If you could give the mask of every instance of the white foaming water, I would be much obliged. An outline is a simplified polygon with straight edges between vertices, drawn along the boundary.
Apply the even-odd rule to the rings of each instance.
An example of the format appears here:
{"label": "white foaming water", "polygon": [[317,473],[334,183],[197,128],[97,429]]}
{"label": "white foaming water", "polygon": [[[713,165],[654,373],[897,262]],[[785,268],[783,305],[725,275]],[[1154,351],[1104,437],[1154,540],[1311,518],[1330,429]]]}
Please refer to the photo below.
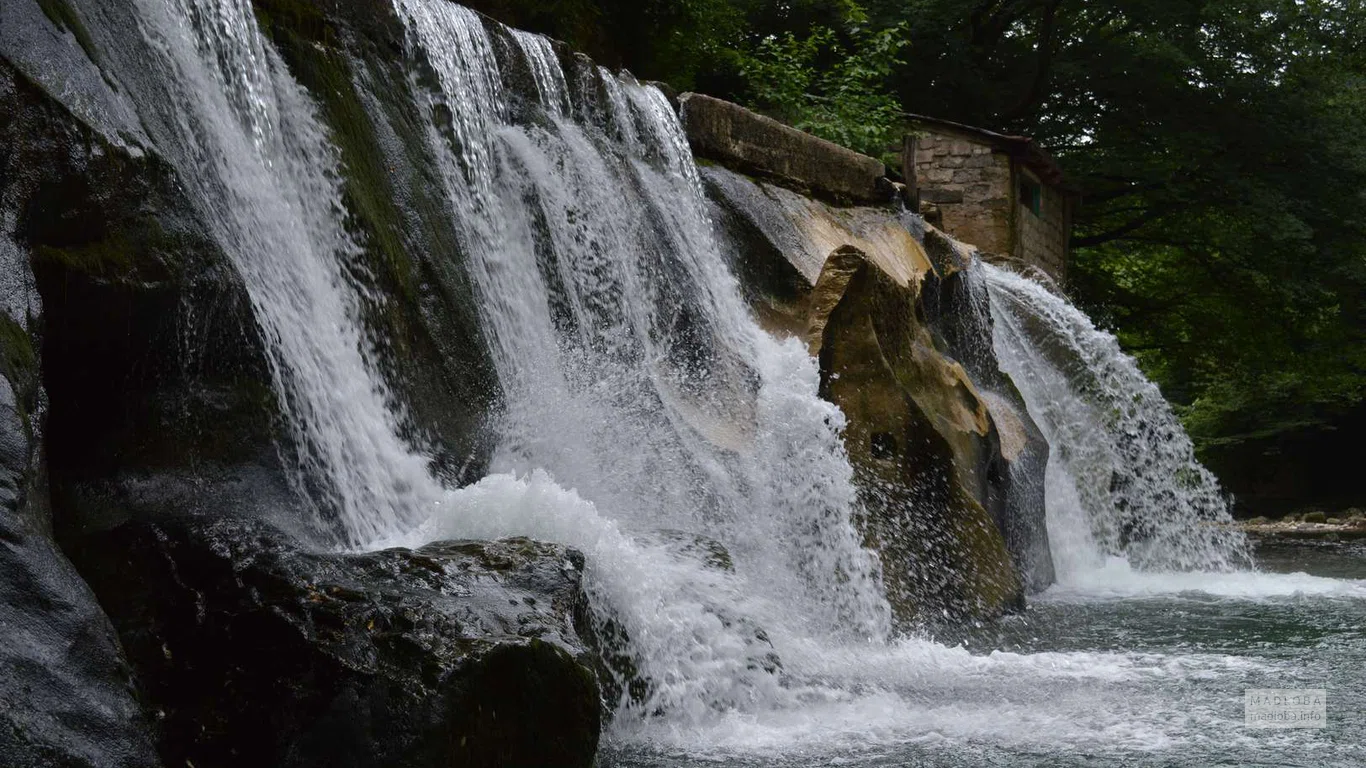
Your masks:
{"label": "white foaming water", "polygon": [[972,743],[1063,753],[1073,749],[1160,750],[1201,738],[1203,728],[1228,728],[1227,713],[1192,706],[1190,681],[1238,681],[1252,674],[1275,673],[1276,665],[1222,654],[1051,652],[1024,654],[997,651],[984,655],[923,640],[910,639],[879,646],[796,646],[785,657],[813,672],[827,684],[794,689],[801,706],[726,713],[702,723],[671,721],[636,734],[656,750],[684,752],[696,758],[721,762],[743,756],[800,756],[802,765],[835,764],[827,760],[862,756],[913,743],[960,751]]}
{"label": "white foaming water", "polygon": [[[696,169],[671,106],[659,91],[586,65],[568,79],[551,46],[541,38],[490,27],[468,9],[435,0],[399,0],[412,56],[429,63],[441,87],[429,96],[429,142],[442,164],[451,211],[475,285],[506,401],[493,468],[506,475],[451,494],[422,529],[401,539],[524,533],[585,548],[597,609],[625,628],[637,669],[652,685],[640,708],[689,721],[729,708],[780,705],[791,697],[755,659],[791,637],[883,638],[889,620],[874,557],[864,550],[850,520],[855,494],[839,434],[844,422],[838,410],[817,397],[817,365],[794,339],[780,344],[755,326],[713,237]],[[729,551],[735,574],[717,572],[656,542],[681,536],[713,539]],[[543,501],[538,514],[523,515],[525,493]],[[436,116],[451,113],[450,129]]]}
{"label": "white foaming water", "polygon": [[1030,279],[982,262],[972,271],[989,286],[995,351],[1003,369],[1011,376],[1052,448],[1046,479],[1047,510],[1052,549],[1060,581],[1068,582],[1103,565],[1105,556],[1121,555],[1145,570],[1226,571],[1250,565],[1244,537],[1226,525],[1232,520],[1215,478],[1195,459],[1193,446],[1155,384],[1145,377],[1111,334],[1099,330],[1083,312]]}
{"label": "white foaming water", "polygon": [[1125,558],[1109,557],[1098,567],[1094,567],[1061,582],[1049,590],[1042,599],[1058,601],[1084,601],[1102,599],[1142,598],[1185,594],[1254,600],[1294,597],[1323,597],[1366,598],[1366,581],[1315,576],[1303,573],[1272,573],[1249,570],[1215,572],[1199,571],[1138,571]]}
{"label": "white foaming water", "polygon": [[354,545],[417,521],[424,494],[435,491],[424,460],[399,441],[387,391],[368,365],[369,346],[359,327],[359,298],[343,272],[358,250],[343,228],[337,153],[328,143],[308,97],[261,35],[248,0],[137,0],[147,42],[162,55],[166,76],[157,84],[173,92],[139,98],[144,124],[151,125],[161,151],[176,167],[190,197],[243,278],[255,317],[263,332],[272,374],[296,442],[299,484],[312,486],[307,496],[340,515],[344,538]]}

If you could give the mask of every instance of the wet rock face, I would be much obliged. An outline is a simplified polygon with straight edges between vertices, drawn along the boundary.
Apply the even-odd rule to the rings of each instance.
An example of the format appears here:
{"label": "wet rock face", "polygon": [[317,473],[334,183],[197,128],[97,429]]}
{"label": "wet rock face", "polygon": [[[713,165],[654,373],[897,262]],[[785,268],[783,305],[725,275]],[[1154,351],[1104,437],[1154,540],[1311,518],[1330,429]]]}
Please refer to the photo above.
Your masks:
{"label": "wet rock face", "polygon": [[307,551],[290,542],[290,537],[267,523],[228,518],[137,516],[114,528],[77,537],[68,546],[107,608],[138,671],[149,708],[158,714],[161,754],[167,765],[226,766],[591,766],[599,732],[599,694],[596,678],[575,634],[572,617],[582,610],[582,555],[568,548],[520,539],[436,543],[417,549],[348,554]]}
{"label": "wet rock face", "polygon": [[938,231],[929,231],[924,242],[933,262],[947,266],[938,270],[945,275],[924,286],[922,302],[928,324],[949,355],[962,364],[981,394],[1002,441],[1000,455],[993,458],[987,474],[998,479],[986,496],[988,509],[1005,535],[1007,546],[1030,593],[1041,591],[1052,584],[1055,576],[1046,525],[1045,476],[1051,450],[1046,439],[1028,412],[1025,401],[1009,376],[1002,371],[992,343],[992,323],[987,294],[972,295],[960,246]]}
{"label": "wet rock face", "polygon": [[821,363],[822,395],[839,405],[849,420],[844,436],[865,510],[859,522],[867,545],[881,555],[885,588],[897,623],[903,627],[994,617],[1021,604],[1026,590],[1045,586],[1053,579],[1043,520],[1043,475],[1048,448],[991,352],[990,326],[963,319],[975,310],[962,288],[963,255],[953,243],[890,210],[870,208],[841,209],[714,167],[703,172],[718,222],[731,246],[733,264],[762,323],[774,333],[801,337]]}
{"label": "wet rock face", "polygon": [[983,503],[996,483],[988,474],[1001,446],[988,411],[960,366],[938,354],[927,327],[918,319],[914,288],[898,285],[854,248],[843,248],[831,256],[812,294],[812,306],[828,307],[811,342],[820,352],[823,396],[840,406],[849,419],[844,441],[855,466],[865,513],[861,523],[866,543],[881,554],[885,589],[895,617],[902,625],[937,624],[944,618],[994,618],[1023,601],[1022,586],[999,527]]}
{"label": "wet rock face", "polygon": [[[134,696],[131,673],[122,657],[114,631],[85,583],[51,538],[40,446],[41,396],[32,375],[5,367],[0,383],[0,624],[4,637],[0,644],[0,764],[21,768],[48,766],[151,766],[157,764],[147,727]],[[12,355],[15,337],[0,341],[0,353]]]}
{"label": "wet rock face", "polygon": [[42,766],[150,766],[158,764],[147,727],[134,696],[131,672],[122,656],[114,630],[77,572],[53,540],[44,439],[47,427],[48,397],[42,385],[42,310],[23,237],[22,203],[44,183],[66,152],[43,154],[42,125],[59,117],[30,109],[32,93],[4,62],[0,63],[0,177],[0,290],[0,629],[0,764],[22,768]]}

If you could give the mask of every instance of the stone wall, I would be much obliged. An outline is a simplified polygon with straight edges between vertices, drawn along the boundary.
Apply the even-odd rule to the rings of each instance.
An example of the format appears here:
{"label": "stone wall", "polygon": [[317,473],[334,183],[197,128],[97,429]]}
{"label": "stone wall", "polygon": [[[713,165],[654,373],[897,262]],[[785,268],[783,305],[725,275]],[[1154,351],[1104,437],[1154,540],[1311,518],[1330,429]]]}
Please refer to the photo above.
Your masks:
{"label": "stone wall", "polygon": [[922,201],[938,207],[942,229],[962,241],[975,244],[985,255],[1015,259],[1043,271],[1056,281],[1065,277],[1071,221],[1071,200],[1055,186],[1042,185],[1039,215],[1019,203],[1017,190],[1022,174],[1029,173],[1006,152],[985,141],[950,132],[931,132],[918,141],[915,159],[915,171]]}
{"label": "stone wall", "polygon": [[915,163],[922,200],[939,205],[942,217],[942,228],[960,240],[974,244],[985,253],[1007,254],[1012,252],[1011,222],[1010,218],[1013,195],[1010,157],[987,145],[949,134],[932,133],[919,140]]}
{"label": "stone wall", "polygon": [[882,162],[786,125],[729,102],[700,94],[686,93],[679,98],[680,117],[692,150],[697,157],[714,161],[735,169],[774,180],[783,185],[839,203],[888,203],[893,197],[892,187],[885,177],[886,169]]}
{"label": "stone wall", "polygon": [[1038,215],[1024,206],[1019,206],[1016,214],[1018,221],[1018,235],[1012,255],[1027,265],[1040,269],[1055,280],[1062,281],[1065,277],[1071,222],[1071,200],[1057,188],[1044,185],[1041,192],[1040,211]]}

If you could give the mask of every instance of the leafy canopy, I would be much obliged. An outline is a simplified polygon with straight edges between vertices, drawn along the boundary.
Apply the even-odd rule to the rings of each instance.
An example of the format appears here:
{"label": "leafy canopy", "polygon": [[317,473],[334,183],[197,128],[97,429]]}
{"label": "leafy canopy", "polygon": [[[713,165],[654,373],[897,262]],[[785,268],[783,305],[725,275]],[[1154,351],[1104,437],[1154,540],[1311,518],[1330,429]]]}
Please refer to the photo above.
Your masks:
{"label": "leafy canopy", "polygon": [[751,104],[802,130],[876,157],[900,141],[901,106],[887,85],[896,69],[904,64],[900,54],[907,44],[905,23],[878,28],[870,26],[866,11],[851,0],[841,2],[843,35],[827,25],[813,25],[803,38],[790,31],[764,36],[753,51],[741,54],[738,66],[749,87]]}

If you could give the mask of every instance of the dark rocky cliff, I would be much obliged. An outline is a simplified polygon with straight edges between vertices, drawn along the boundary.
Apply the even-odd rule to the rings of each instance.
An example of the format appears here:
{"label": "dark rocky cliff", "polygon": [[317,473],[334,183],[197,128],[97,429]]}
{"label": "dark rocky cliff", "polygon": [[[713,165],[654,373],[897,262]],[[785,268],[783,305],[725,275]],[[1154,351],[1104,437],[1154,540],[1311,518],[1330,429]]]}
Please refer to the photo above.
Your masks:
{"label": "dark rocky cliff", "polygon": [[[480,544],[416,554],[321,555],[335,535],[325,520],[310,524],[287,460],[291,452],[256,323],[241,281],[128,105],[122,42],[141,35],[124,4],[21,0],[0,10],[0,251],[4,312],[0,319],[0,444],[4,583],[0,618],[13,634],[0,653],[0,752],[5,766],[241,765],[448,765],[589,764],[596,747],[599,704],[596,680],[571,623],[580,591],[577,572],[558,575],[570,554],[561,548]],[[406,437],[432,456],[434,470],[453,484],[480,477],[488,448],[485,424],[499,400],[467,283],[457,264],[434,255],[455,252],[448,225],[424,191],[436,187],[414,131],[405,75],[391,51],[398,24],[388,3],[262,2],[257,15],[301,81],[318,96],[346,164],[345,204],[363,255],[370,327],[408,416]],[[482,591],[483,619],[473,618],[468,581]],[[258,523],[264,511],[295,510],[278,525]]]}

